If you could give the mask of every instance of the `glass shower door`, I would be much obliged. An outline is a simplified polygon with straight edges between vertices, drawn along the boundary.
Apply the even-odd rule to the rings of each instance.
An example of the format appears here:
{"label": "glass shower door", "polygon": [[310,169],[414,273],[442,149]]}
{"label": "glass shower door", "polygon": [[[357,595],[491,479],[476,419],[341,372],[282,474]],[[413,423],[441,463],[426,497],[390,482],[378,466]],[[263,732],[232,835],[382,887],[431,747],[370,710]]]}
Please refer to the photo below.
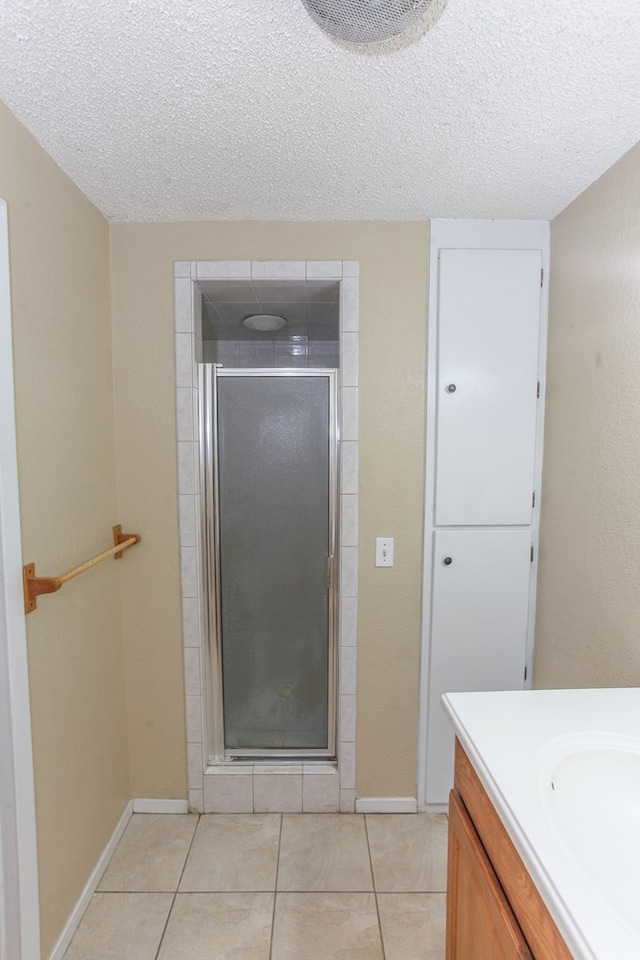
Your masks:
{"label": "glass shower door", "polygon": [[215,382],[215,449],[217,574],[216,609],[218,678],[212,694],[223,700],[218,717],[223,729],[224,757],[334,755],[334,744],[334,634],[335,604],[332,575],[336,528],[336,447],[334,374],[330,372],[299,372],[218,370],[212,375]]}

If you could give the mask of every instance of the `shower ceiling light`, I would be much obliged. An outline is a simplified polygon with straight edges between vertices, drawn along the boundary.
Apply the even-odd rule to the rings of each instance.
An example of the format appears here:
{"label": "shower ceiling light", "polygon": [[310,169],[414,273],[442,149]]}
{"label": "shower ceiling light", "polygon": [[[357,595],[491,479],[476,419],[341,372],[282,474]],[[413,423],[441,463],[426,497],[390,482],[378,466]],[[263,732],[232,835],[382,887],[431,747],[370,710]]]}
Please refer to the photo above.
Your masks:
{"label": "shower ceiling light", "polygon": [[286,319],[280,316],[267,314],[257,314],[246,317],[242,323],[249,329],[257,331],[275,331],[284,327],[286,323]]}
{"label": "shower ceiling light", "polygon": [[441,13],[445,0],[302,0],[303,5],[311,17],[326,34],[339,41],[355,46],[386,44],[409,32],[418,36]]}

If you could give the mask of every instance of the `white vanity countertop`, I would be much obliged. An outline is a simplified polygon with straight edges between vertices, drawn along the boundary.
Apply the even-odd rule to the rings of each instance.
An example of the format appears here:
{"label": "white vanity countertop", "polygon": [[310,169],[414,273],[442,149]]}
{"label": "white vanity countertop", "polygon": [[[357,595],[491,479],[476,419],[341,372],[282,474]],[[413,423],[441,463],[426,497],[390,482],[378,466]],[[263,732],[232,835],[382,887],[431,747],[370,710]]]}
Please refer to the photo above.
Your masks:
{"label": "white vanity countertop", "polygon": [[[554,690],[445,694],[443,705],[465,750],[558,927],[576,960],[640,960],[640,761],[636,764],[633,752],[630,768],[634,789],[625,790],[623,809],[617,809],[617,796],[607,782],[606,766],[595,770],[589,788],[609,812],[601,821],[602,831],[590,829],[585,841],[587,868],[577,858],[548,810],[555,801],[550,773],[554,763],[577,744],[589,762],[589,744],[596,744],[594,757],[611,755],[596,752],[599,744],[615,746],[626,741],[634,751],[640,748],[640,688],[618,688],[614,689]],[[596,841],[607,858],[601,870],[592,868]],[[575,824],[570,823],[574,836],[581,826],[580,809],[576,809]],[[613,889],[613,878],[618,885],[619,897]]]}

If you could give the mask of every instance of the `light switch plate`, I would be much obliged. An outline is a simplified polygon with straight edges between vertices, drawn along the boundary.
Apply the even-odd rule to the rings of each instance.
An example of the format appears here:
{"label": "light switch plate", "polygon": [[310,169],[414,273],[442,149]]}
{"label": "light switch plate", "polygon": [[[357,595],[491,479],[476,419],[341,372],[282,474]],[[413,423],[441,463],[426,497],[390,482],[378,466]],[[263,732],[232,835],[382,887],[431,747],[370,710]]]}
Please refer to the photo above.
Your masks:
{"label": "light switch plate", "polygon": [[376,540],[376,554],[375,565],[378,567],[392,567],[394,563],[394,538],[390,537],[378,537]]}

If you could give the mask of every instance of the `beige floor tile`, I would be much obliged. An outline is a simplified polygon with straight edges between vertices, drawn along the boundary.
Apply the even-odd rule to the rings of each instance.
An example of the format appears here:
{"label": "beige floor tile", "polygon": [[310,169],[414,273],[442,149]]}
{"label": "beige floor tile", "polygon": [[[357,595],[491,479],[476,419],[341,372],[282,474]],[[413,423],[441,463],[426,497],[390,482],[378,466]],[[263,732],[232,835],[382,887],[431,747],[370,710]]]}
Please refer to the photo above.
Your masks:
{"label": "beige floor tile", "polygon": [[277,893],[276,900],[272,960],[382,960],[383,954],[374,895],[369,893]]}
{"label": "beige floor tile", "polygon": [[369,891],[373,889],[372,878],[363,816],[339,814],[303,814],[299,815],[284,815],[282,832],[278,878],[278,890],[287,891]]}
{"label": "beige floor tile", "polygon": [[220,892],[247,891],[273,891],[275,886],[281,819],[279,814],[222,814],[201,816],[180,886],[181,892],[199,891]]}
{"label": "beige floor tile", "polygon": [[157,960],[268,960],[270,949],[274,893],[194,893],[177,895]]}
{"label": "beige floor tile", "polygon": [[386,960],[445,960],[445,937],[446,895],[439,893],[432,894],[416,893],[377,894],[378,905]]}
{"label": "beige floor tile", "polygon": [[368,814],[366,820],[376,891],[381,892],[443,892],[446,888],[447,822],[446,815]]}
{"label": "beige floor tile", "polygon": [[173,894],[115,893],[111,894],[96,894],[91,901],[65,955],[65,960],[154,960],[162,935],[173,899]]}
{"label": "beige floor tile", "polygon": [[98,887],[100,891],[156,892],[161,891],[174,892],[177,887],[198,820],[197,815],[134,814],[131,819]]}

